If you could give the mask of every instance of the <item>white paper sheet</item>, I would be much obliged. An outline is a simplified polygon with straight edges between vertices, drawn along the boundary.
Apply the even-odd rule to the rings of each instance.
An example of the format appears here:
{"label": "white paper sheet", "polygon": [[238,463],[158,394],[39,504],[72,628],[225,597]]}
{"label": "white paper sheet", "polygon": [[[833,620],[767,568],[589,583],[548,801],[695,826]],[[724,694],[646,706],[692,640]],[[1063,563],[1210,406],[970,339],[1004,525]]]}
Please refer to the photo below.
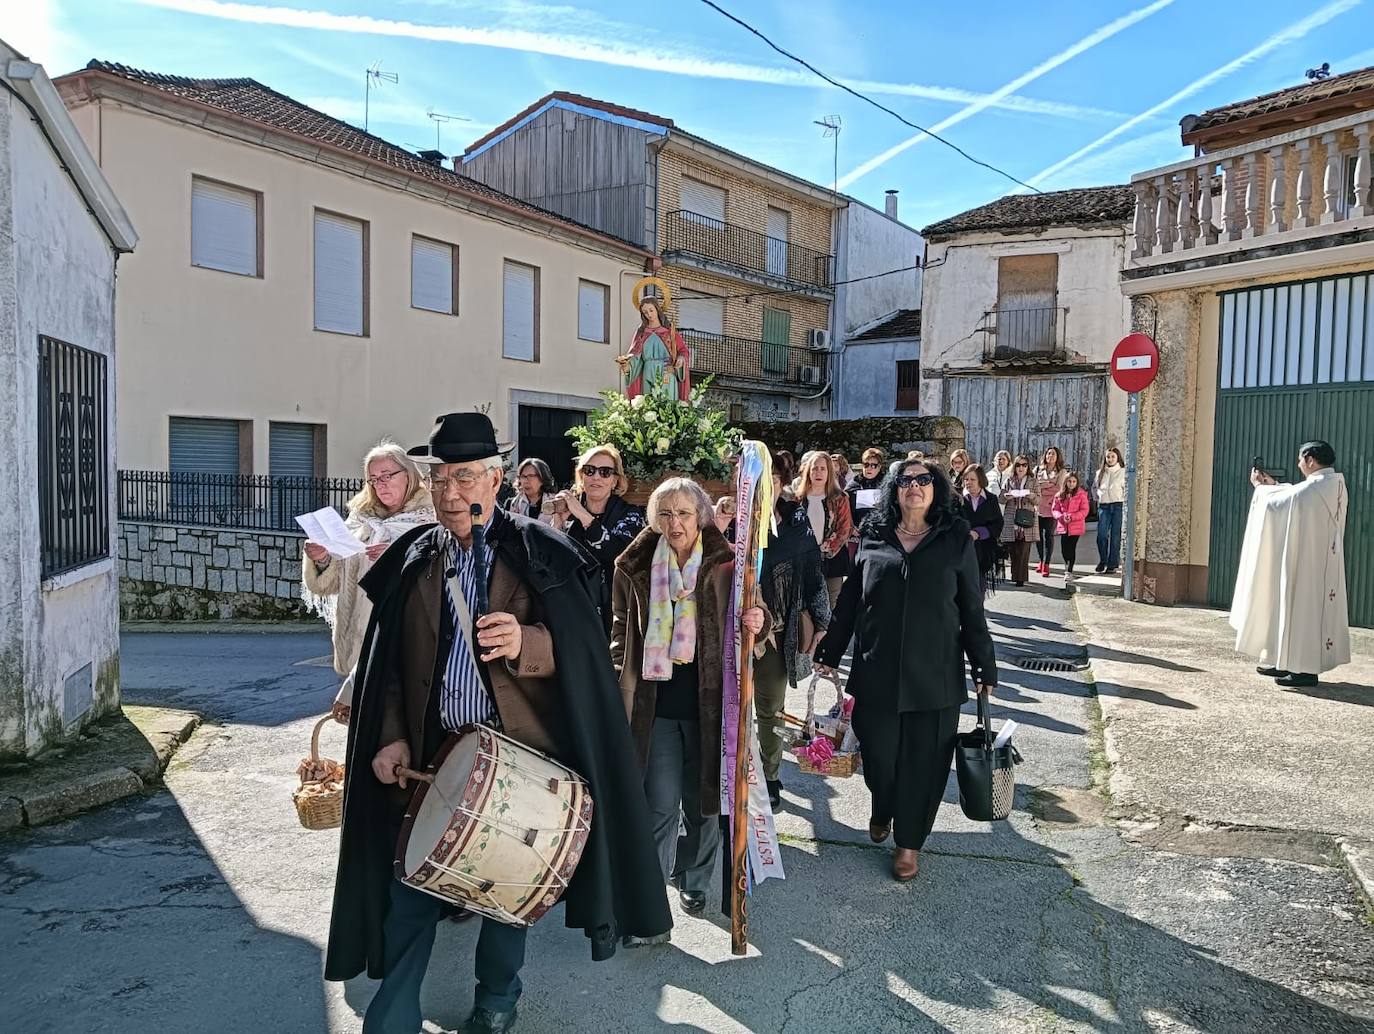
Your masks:
{"label": "white paper sheet", "polygon": [[331,555],[343,558],[364,552],[364,546],[348,529],[336,510],[331,507],[325,507],[313,512],[299,515],[294,518],[306,535],[307,539],[325,547]]}
{"label": "white paper sheet", "polygon": [[858,490],[856,496],[856,508],[863,509],[873,509],[878,505],[880,490],[876,489]]}
{"label": "white paper sheet", "polygon": [[1024,498],[1030,495],[1030,489],[1013,489],[1004,493],[1013,498]]}
{"label": "white paper sheet", "polygon": [[1018,725],[1014,720],[1007,720],[993,742],[993,748],[996,749],[1003,747],[1009,742]]}

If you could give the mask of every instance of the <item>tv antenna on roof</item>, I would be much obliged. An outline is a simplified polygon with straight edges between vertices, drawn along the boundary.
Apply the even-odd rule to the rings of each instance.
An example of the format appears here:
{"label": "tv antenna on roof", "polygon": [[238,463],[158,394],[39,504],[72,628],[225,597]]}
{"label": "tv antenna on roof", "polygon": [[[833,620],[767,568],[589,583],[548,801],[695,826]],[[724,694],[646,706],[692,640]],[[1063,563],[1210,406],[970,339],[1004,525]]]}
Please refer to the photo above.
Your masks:
{"label": "tv antenna on roof", "polygon": [[822,127],[824,138],[834,138],[834,178],[832,186],[832,193],[838,193],[838,142],[841,129],[841,119],[839,115],[830,115],[818,120],[813,120],[813,124]]}
{"label": "tv antenna on roof", "polygon": [[1305,75],[1308,80],[1313,81],[1318,81],[1323,80],[1329,77],[1331,73],[1329,63],[1325,62],[1317,68],[1310,68],[1306,70]]}
{"label": "tv antenna on roof", "polygon": [[442,151],[440,136],[441,128],[443,123],[456,121],[461,122],[472,122],[472,119],[466,117],[449,115],[436,112],[433,108],[426,110],[426,116],[435,122],[436,130],[436,140],[435,151]]}
{"label": "tv antenna on roof", "polygon": [[365,78],[366,82],[365,89],[365,110],[364,131],[368,132],[370,109],[370,91],[375,83],[388,82],[394,84],[399,81],[399,76],[395,73],[381,71],[381,60],[379,59],[366,69]]}

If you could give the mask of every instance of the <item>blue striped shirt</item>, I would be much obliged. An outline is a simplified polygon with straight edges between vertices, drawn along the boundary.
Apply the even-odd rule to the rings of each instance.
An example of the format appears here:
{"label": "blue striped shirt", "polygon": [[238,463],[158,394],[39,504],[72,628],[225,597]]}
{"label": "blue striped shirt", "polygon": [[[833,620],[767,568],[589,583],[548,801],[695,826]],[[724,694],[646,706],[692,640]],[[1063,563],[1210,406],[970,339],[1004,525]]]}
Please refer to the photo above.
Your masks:
{"label": "blue striped shirt", "polygon": [[[453,632],[452,643],[444,671],[444,678],[440,696],[440,712],[442,725],[450,731],[457,731],[463,724],[489,722],[496,717],[496,709],[479,671],[475,640],[478,611],[475,555],[472,549],[463,550],[451,534],[445,551],[446,561],[444,599]],[[474,640],[471,644],[463,633],[448,579],[448,570],[456,570],[458,580],[474,623]],[[493,550],[491,546],[485,546],[486,568],[490,577]]]}

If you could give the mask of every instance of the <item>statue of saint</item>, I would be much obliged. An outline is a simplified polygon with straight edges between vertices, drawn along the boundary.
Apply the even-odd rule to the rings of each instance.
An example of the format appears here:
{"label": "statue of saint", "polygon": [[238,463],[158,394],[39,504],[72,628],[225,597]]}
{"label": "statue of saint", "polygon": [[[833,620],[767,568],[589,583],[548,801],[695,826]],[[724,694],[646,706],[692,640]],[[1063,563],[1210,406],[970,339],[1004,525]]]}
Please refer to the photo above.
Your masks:
{"label": "statue of saint", "polygon": [[627,354],[617,357],[617,362],[629,382],[624,392],[630,400],[642,394],[654,397],[673,398],[686,402],[690,396],[690,352],[675,328],[667,324],[663,303],[657,297],[643,297],[637,300],[641,321]]}

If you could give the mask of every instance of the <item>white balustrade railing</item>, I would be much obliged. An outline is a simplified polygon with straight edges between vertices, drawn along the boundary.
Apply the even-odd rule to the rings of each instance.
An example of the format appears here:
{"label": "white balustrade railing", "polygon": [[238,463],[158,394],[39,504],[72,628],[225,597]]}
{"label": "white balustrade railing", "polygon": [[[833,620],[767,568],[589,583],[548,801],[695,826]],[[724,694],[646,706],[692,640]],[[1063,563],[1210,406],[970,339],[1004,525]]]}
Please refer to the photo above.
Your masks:
{"label": "white balustrade railing", "polygon": [[1277,239],[1319,236],[1374,224],[1374,189],[1371,185],[1371,137],[1374,133],[1374,111],[1365,112],[1183,161],[1131,177],[1136,196],[1134,266],[1198,255],[1277,243]]}

